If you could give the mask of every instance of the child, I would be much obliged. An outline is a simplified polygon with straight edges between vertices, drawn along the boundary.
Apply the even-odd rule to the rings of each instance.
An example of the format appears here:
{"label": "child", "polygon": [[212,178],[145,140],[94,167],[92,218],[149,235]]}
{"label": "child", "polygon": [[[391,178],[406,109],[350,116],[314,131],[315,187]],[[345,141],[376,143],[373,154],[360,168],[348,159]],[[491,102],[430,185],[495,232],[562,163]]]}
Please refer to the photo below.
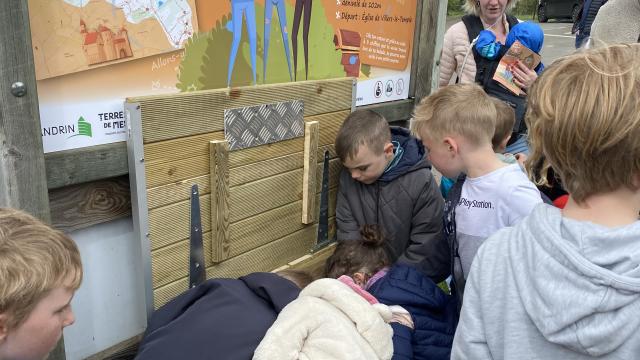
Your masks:
{"label": "child", "polygon": [[300,290],[311,282],[311,277],[303,272],[292,270],[284,270],[276,273],[252,273],[237,279],[210,279],[178,296],[154,312],[150,320],[136,356],[136,360],[167,360],[178,359],[201,360],[214,358],[227,359],[251,359],[256,348],[283,308],[298,297]]}
{"label": "child", "polygon": [[496,98],[492,98],[497,113],[496,120],[495,131],[492,140],[492,147],[498,158],[503,162],[507,164],[512,164],[519,163],[522,165],[527,156],[523,154],[518,154],[514,155],[509,153],[505,153],[507,145],[512,136],[512,130],[515,123],[515,113],[513,109],[503,101]]}
{"label": "child", "polygon": [[393,352],[391,327],[386,323],[391,320],[391,311],[387,306],[380,304],[372,305],[341,281],[326,278],[314,281],[301,291],[299,296],[282,310],[256,349],[253,360],[294,359],[322,360],[326,359],[345,360],[389,360]]}
{"label": "child", "polygon": [[53,349],[62,335],[63,328],[74,323],[74,315],[71,309],[70,303],[75,291],[79,288],[82,278],[82,266],[79,252],[74,242],[62,232],[53,229],[30,215],[15,209],[0,208],[0,359],[45,359]]}
{"label": "child", "polygon": [[[500,50],[504,45],[507,49],[517,40],[526,47],[537,54],[541,51],[544,40],[544,33],[542,29],[539,25],[532,22],[521,22],[512,28],[507,35],[505,45],[498,42],[494,33],[489,30],[484,30],[480,32],[478,39],[475,45],[476,49],[481,56],[491,60],[498,58]],[[544,70],[544,66],[542,62],[534,69],[538,75]]]}
{"label": "child", "polygon": [[484,240],[498,230],[515,224],[528,214],[542,200],[534,184],[529,181],[518,164],[506,165],[495,156],[491,141],[494,133],[497,114],[495,106],[490,97],[476,84],[456,84],[441,89],[421,101],[414,111],[414,131],[421,139],[427,149],[429,158],[437,169],[445,176],[454,179],[461,174],[466,174],[466,178],[457,189],[455,184],[448,195],[445,214],[446,228],[450,243],[454,277],[456,290],[461,297],[464,287],[464,281],[468,276],[471,263],[478,249]]}
{"label": "child", "polygon": [[[384,248],[384,239],[376,228],[369,226],[362,228],[362,239],[357,241],[340,242],[326,263],[326,272],[328,277],[343,279],[348,276],[364,291],[367,291],[381,303],[389,305],[393,312],[394,321],[390,323],[394,331],[393,340],[394,360],[407,359],[449,359],[456,319],[455,302],[424,274],[409,265],[401,264],[391,265]],[[403,314],[409,318],[403,319]]]}
{"label": "child", "polygon": [[640,348],[640,245],[640,224],[638,217],[640,206],[640,104],[636,99],[640,91],[640,45],[619,45],[577,53],[558,60],[548,68],[531,90],[528,117],[532,148],[531,161],[536,162],[544,153],[544,161],[549,162],[569,192],[569,201],[563,210],[548,206],[536,207],[531,215],[514,227],[502,230],[487,240],[478,253],[470,273],[460,322],[454,342],[451,359],[637,359]]}
{"label": "child", "polygon": [[338,241],[360,240],[360,227],[369,224],[376,224],[382,227],[388,236],[387,250],[392,261],[399,261],[417,266],[435,282],[443,281],[449,274],[449,269],[447,245],[442,236],[442,198],[431,172],[430,165],[425,159],[423,145],[405,129],[394,127],[390,128],[382,116],[370,110],[357,110],[348,116],[338,133],[335,143],[336,152],[345,168],[341,174],[336,209],[337,235]]}

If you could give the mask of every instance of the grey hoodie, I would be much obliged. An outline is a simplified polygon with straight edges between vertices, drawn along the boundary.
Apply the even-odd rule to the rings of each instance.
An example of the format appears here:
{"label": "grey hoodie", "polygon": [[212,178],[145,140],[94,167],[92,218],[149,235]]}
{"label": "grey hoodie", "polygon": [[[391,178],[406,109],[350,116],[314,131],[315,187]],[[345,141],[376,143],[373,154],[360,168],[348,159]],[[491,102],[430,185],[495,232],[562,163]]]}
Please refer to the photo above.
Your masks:
{"label": "grey hoodie", "polygon": [[536,207],[531,215],[514,227],[501,230],[484,242],[474,260],[466,286],[460,322],[455,336],[451,359],[620,359],[629,360],[640,359],[640,221],[624,227],[611,229],[591,223],[563,218],[559,209],[544,204]]}

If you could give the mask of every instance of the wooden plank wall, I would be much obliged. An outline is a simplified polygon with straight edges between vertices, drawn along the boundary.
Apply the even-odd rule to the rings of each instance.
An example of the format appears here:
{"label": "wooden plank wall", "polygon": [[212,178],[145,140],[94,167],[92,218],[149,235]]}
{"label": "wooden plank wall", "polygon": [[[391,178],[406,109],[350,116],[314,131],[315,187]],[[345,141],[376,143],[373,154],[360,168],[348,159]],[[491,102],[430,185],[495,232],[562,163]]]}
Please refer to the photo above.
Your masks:
{"label": "wooden plank wall", "polygon": [[229,190],[227,245],[223,261],[216,263],[212,256],[213,233],[211,219],[210,142],[224,140],[223,115],[225,109],[299,99],[304,101],[304,122],[318,122],[319,128],[317,159],[323,160],[325,151],[330,151],[330,236],[335,232],[335,203],[340,165],[336,158],[333,143],[339,127],[351,110],[354,83],[351,78],[270,85],[266,86],[205,91],[166,96],[131,98],[127,102],[140,104],[141,110],[152,270],[155,308],[187,289],[189,244],[189,190],[192,184],[199,184],[207,277],[235,277],[255,271],[270,271],[309,254],[315,244],[322,173],[322,162],[317,163],[315,185],[315,221],[307,225],[302,223],[303,189],[304,137],[297,138],[251,148],[229,152],[227,161]]}

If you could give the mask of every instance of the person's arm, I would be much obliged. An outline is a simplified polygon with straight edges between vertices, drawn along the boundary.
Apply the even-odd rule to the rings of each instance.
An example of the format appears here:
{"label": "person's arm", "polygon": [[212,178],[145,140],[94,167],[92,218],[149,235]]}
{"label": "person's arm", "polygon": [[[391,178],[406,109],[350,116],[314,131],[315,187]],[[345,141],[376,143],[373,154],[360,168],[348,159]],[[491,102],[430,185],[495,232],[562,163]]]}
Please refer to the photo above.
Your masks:
{"label": "person's arm", "polygon": [[487,341],[484,324],[480,280],[481,282],[483,257],[481,248],[472,264],[468,279],[466,283],[464,294],[464,300],[459,322],[455,335],[451,355],[451,360],[474,360],[493,359]]}
{"label": "person's arm", "polygon": [[336,209],[337,239],[338,241],[347,240],[357,240],[361,238],[360,232],[360,228],[353,215],[351,207],[346,197],[346,193],[349,181],[354,181],[350,177],[347,171],[343,169],[340,176],[340,182],[337,196]]}
{"label": "person's arm", "polygon": [[[318,326],[317,321],[321,321],[319,314],[313,312],[317,308],[313,308],[313,303],[309,302],[307,298],[300,298],[288,304],[280,313],[254,352],[253,360],[270,360],[274,359],[291,360],[296,360],[298,355],[303,348],[306,340],[310,333]],[[311,316],[306,316],[302,314],[308,314]]]}
{"label": "person's arm", "polygon": [[443,281],[450,274],[450,264],[449,247],[442,231],[444,202],[433,176],[429,174],[429,181],[426,181],[414,205],[411,226],[409,245],[398,261],[416,266],[436,283]]}
{"label": "person's arm", "polygon": [[443,87],[449,85],[452,77],[454,75],[457,68],[457,63],[454,50],[454,41],[455,35],[451,28],[445,33],[442,51],[440,56],[439,69],[439,87]]}
{"label": "person's arm", "polygon": [[392,360],[409,360],[413,359],[413,351],[412,340],[413,330],[410,328],[397,322],[391,322],[390,324],[393,330],[393,355]]}
{"label": "person's arm", "polygon": [[508,226],[513,226],[525,217],[529,215],[538,204],[542,203],[542,199],[539,190],[531,183],[523,183],[513,187],[504,202],[508,205]]}

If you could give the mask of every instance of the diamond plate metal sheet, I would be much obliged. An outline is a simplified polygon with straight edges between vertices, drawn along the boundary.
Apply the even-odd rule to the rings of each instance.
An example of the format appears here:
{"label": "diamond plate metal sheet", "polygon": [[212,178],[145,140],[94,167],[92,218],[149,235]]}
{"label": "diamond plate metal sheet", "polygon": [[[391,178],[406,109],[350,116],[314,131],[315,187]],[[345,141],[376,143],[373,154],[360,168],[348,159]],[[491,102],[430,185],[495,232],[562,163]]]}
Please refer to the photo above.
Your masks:
{"label": "diamond plate metal sheet", "polygon": [[303,103],[301,100],[290,101],[233,109],[227,109],[224,113],[224,125],[225,139],[228,141],[230,150],[237,150],[304,136]]}

